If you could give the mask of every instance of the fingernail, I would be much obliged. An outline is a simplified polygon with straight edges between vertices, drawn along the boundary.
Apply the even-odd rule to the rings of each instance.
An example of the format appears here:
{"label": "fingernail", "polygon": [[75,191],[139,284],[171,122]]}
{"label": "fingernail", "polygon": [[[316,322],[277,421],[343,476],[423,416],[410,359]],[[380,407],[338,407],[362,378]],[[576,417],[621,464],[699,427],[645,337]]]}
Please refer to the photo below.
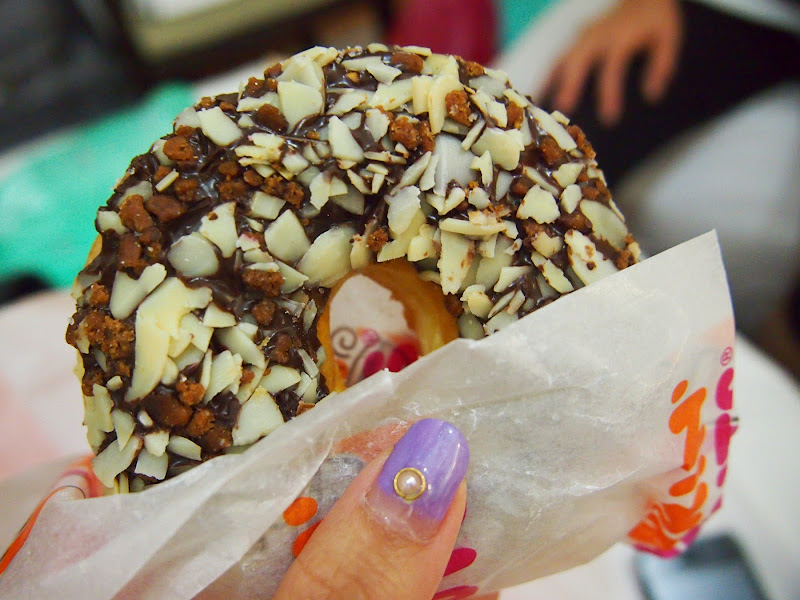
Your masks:
{"label": "fingernail", "polygon": [[466,473],[469,457],[468,445],[462,433],[450,423],[436,419],[425,419],[414,424],[397,443],[384,465],[374,484],[365,497],[365,503],[369,513],[388,528],[416,541],[427,542],[435,535]]}

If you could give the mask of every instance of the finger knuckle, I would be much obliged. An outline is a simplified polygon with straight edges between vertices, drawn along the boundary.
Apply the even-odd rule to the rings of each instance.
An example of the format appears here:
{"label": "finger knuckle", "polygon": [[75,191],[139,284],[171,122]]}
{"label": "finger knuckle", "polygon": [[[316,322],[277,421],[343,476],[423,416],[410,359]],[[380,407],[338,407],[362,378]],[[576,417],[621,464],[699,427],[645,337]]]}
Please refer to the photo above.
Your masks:
{"label": "finger knuckle", "polygon": [[294,564],[297,574],[295,589],[296,596],[308,600],[382,600],[393,597],[392,590],[397,591],[384,565],[372,565],[369,555],[361,556],[356,560],[344,562],[332,561],[322,564],[318,561],[303,560],[302,553]]}

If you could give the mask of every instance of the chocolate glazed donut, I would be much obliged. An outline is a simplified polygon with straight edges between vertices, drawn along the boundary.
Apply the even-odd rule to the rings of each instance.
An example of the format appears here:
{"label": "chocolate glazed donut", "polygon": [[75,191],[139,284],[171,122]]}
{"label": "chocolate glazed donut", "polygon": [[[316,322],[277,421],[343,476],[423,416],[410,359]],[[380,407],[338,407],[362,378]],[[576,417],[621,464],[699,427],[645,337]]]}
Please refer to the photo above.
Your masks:
{"label": "chocolate glazed donut", "polygon": [[100,237],[75,285],[76,311],[67,330],[67,341],[79,350],[86,423],[96,475],[113,492],[137,491],[223,453],[240,451],[345,385],[332,354],[328,301],[348,276],[359,271],[390,290],[402,304],[426,354],[458,336],[481,339],[567,293],[637,262],[640,253],[609,193],[591,147],[580,129],[559,113],[547,114],[511,88],[504,73],[418,47],[389,48],[375,43],[365,48],[312,48],[266,70],[264,79],[251,78],[238,92],[205,99],[176,117],[173,133],[157,141],[147,153],[136,157],[95,220]]}

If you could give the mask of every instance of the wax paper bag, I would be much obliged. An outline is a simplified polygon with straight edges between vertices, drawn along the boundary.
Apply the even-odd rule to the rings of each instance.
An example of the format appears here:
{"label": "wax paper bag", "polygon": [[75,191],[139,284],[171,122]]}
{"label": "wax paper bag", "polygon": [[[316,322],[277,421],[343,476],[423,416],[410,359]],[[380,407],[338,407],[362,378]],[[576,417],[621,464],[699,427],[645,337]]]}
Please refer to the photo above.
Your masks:
{"label": "wax paper bag", "polygon": [[[457,599],[513,585],[580,564],[622,539],[666,556],[681,551],[696,534],[701,523],[720,505],[729,439],[736,426],[732,411],[734,319],[716,238],[712,232],[562,298],[482,341],[458,340],[394,373],[384,369],[297,417],[242,454],[220,457],[138,494],[73,500],[58,496],[45,503],[0,580],[0,596],[19,598],[115,598],[269,597],[315,527],[365,462],[397,439],[411,422],[426,416],[447,419],[460,427],[470,444],[467,515],[437,599]],[[413,360],[413,340],[401,331],[355,342],[388,359],[402,344],[400,362]],[[367,375],[365,364],[342,354],[339,359]],[[370,327],[356,326],[357,337]]]}

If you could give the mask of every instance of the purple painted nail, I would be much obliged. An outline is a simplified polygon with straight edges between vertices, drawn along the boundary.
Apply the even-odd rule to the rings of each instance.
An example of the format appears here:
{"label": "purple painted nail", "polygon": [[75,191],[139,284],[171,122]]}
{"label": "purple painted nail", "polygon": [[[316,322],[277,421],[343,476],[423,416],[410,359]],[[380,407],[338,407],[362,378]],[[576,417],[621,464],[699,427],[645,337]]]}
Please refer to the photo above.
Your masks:
{"label": "purple painted nail", "polygon": [[373,487],[366,495],[365,502],[373,516],[390,528],[410,538],[424,542],[430,540],[438,529],[466,473],[469,457],[468,445],[462,433],[450,423],[436,419],[426,419],[415,423],[397,443],[384,465]]}

